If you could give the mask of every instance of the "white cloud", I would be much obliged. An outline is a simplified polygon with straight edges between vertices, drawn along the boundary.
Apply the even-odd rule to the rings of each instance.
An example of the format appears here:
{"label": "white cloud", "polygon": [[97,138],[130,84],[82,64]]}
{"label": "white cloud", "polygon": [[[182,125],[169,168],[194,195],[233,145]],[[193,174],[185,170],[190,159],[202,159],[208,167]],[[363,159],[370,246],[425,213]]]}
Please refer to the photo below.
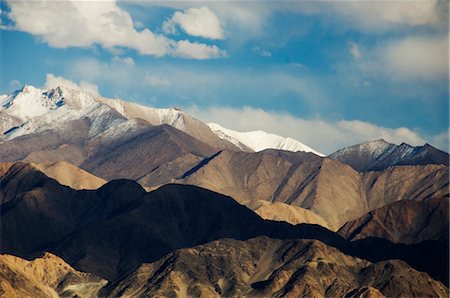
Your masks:
{"label": "white cloud", "polygon": [[450,128],[448,130],[434,136],[429,140],[431,140],[431,144],[435,145],[438,148],[447,152],[450,152]]}
{"label": "white cloud", "polygon": [[46,81],[44,87],[48,89],[53,88],[55,88],[59,86],[64,86],[73,89],[86,91],[98,96],[100,95],[99,92],[98,86],[94,84],[84,81],[80,81],[80,83],[78,84],[72,81],[61,76],[56,76],[49,72],[46,76]]}
{"label": "white cloud", "polygon": [[130,66],[134,66],[135,64],[134,60],[130,57],[124,57],[122,58],[118,56],[114,56],[111,60],[113,63],[124,64]]}
{"label": "white cloud", "polygon": [[269,112],[256,108],[246,107],[239,109],[219,107],[201,108],[195,106],[186,110],[205,122],[215,122],[228,128],[240,131],[248,131],[261,129],[265,131],[294,138],[307,145],[325,154],[329,154],[340,148],[369,140],[373,140],[382,138],[389,142],[399,144],[405,142],[414,145],[423,145],[425,142],[424,138],[416,132],[407,128],[388,128],[365,122],[356,120],[350,121],[344,120],[333,122],[320,119],[303,119],[294,117],[285,113]]}
{"label": "white cloud", "polygon": [[389,43],[383,48],[379,49],[380,64],[385,72],[391,76],[401,80],[416,79],[424,79],[433,80],[437,78],[448,78],[448,72],[449,68],[448,59],[448,35],[436,37],[409,37]]}
{"label": "white cloud", "polygon": [[266,57],[271,57],[272,55],[272,53],[270,51],[262,49],[263,48],[258,47],[254,47],[253,49],[252,47],[252,51],[261,56]]}
{"label": "white cloud", "polygon": [[352,42],[350,42],[350,53],[353,57],[353,58],[357,59],[361,58],[362,55],[359,47],[356,43]]}
{"label": "white cloud", "polygon": [[149,55],[158,57],[169,55],[186,58],[205,59],[211,58],[214,53],[221,54],[221,51],[216,51],[217,47],[202,44],[203,48],[210,49],[210,55],[204,55],[200,58],[194,47],[192,57],[187,50],[181,53],[177,52],[180,47],[179,43],[162,35],[156,34],[146,28],[139,31],[135,29],[133,21],[129,13],[119,7],[115,1],[58,1],[47,0],[43,1],[7,1],[10,11],[7,16],[14,22],[14,29],[26,32],[38,37],[43,41],[56,48],[79,47],[92,47],[95,43],[113,52],[116,48],[124,47],[133,49],[143,55]]}
{"label": "white cloud", "polygon": [[200,43],[195,42],[193,43],[187,40],[180,40],[177,44],[173,52],[173,56],[184,58],[188,58],[200,60],[213,58],[226,57],[226,52],[220,49],[214,45],[211,46]]}
{"label": "white cloud", "polygon": [[[436,0],[424,0],[414,1],[406,0],[384,1],[361,0],[361,1],[267,1],[208,1],[208,6],[219,18],[227,23],[227,30],[233,28],[233,39],[238,35],[247,35],[247,39],[265,34],[267,23],[276,12],[285,11],[307,15],[319,15],[325,20],[325,24],[340,28],[337,30],[354,30],[366,33],[381,33],[405,27],[426,26],[445,28],[448,24],[448,1]],[[186,1],[167,1],[163,2],[143,1],[137,1],[137,5],[151,5],[164,6],[176,9],[188,9],[194,2]]]}
{"label": "white cloud", "polygon": [[376,1],[365,0],[361,1],[337,1],[333,3],[325,3],[329,7],[331,13],[337,14],[346,25],[354,29],[365,32],[383,32],[399,26],[414,26],[429,25],[434,26],[446,23],[448,7],[446,7],[446,1],[434,0],[411,1],[407,0],[385,1]]}
{"label": "white cloud", "polygon": [[199,8],[188,8],[182,12],[178,11],[174,13],[172,17],[163,23],[163,30],[168,34],[176,34],[178,25],[184,32],[190,35],[212,39],[224,39],[224,31],[220,21],[216,14],[206,6],[203,6]]}
{"label": "white cloud", "polygon": [[167,79],[161,78],[157,76],[146,75],[144,79],[144,82],[149,85],[153,87],[163,87],[170,86],[171,84]]}
{"label": "white cloud", "polygon": [[381,78],[395,82],[420,81],[426,81],[430,82],[438,80],[442,80],[447,81],[449,74],[448,45],[448,35],[428,36],[421,36],[408,36],[403,38],[393,39],[378,43],[373,49],[367,49],[357,60],[347,64],[337,64],[336,67],[343,75],[347,76],[353,73],[363,77],[379,80]]}

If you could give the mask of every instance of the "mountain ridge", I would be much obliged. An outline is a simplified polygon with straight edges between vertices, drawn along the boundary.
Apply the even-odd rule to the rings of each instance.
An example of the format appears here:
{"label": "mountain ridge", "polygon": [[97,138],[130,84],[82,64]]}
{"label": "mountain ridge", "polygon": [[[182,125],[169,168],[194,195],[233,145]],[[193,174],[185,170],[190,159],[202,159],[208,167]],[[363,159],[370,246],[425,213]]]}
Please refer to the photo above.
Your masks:
{"label": "mountain ridge", "polygon": [[[3,134],[2,139],[10,139],[37,130],[45,123],[53,123],[58,120],[63,121],[78,119],[84,112],[78,112],[99,104],[106,105],[124,117],[129,120],[138,118],[146,121],[152,125],[168,124],[185,132],[200,140],[220,149],[225,149],[237,151],[241,150],[250,152],[255,150],[241,143],[239,146],[220,137],[207,125],[177,108],[158,109],[118,99],[111,99],[100,96],[95,96],[88,92],[72,89],[62,86],[46,90],[33,87],[27,84],[22,88],[9,95],[0,96],[0,117],[5,120],[0,127]],[[302,149],[319,153],[295,140],[291,139],[284,139],[288,144],[279,149],[294,150]],[[271,147],[267,146],[263,148],[258,148],[258,151]],[[271,137],[282,138],[272,134]],[[301,146],[292,144],[301,144]]]}
{"label": "mountain ridge", "polygon": [[60,184],[28,165],[22,163],[14,166],[2,177],[1,201],[1,253],[8,253],[27,258],[34,258],[48,251],[62,258],[77,270],[92,273],[110,281],[130,273],[143,263],[154,262],[168,253],[177,249],[199,245],[223,238],[246,239],[261,236],[284,239],[289,238],[316,239],[336,248],[347,254],[374,261],[400,258],[418,270],[427,272],[434,278],[445,282],[448,275],[445,259],[446,244],[439,241],[426,241],[416,245],[402,245],[378,238],[359,240],[351,242],[324,228],[316,225],[301,225],[293,226],[286,223],[266,221],[231,198],[202,188],[186,185],[169,184],[149,193],[145,192],[139,184],[130,180],[118,180],[109,182],[96,191],[73,190]]}
{"label": "mountain ridge", "polygon": [[397,145],[389,143],[382,139],[370,141],[340,149],[327,157],[338,160],[351,166],[358,171],[379,171],[392,166],[401,165],[413,165],[438,164],[449,165],[449,154],[433,147],[427,143],[422,146],[415,147],[404,143]]}

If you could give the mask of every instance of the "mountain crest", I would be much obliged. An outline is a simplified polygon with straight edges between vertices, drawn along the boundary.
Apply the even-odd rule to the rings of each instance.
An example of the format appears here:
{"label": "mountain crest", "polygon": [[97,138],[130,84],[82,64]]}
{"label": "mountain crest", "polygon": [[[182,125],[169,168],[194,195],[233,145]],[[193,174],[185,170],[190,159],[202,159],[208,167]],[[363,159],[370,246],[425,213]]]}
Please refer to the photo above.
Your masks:
{"label": "mountain crest", "polygon": [[399,145],[391,144],[380,138],[380,140],[370,141],[341,149],[330,155],[330,158],[338,160],[351,166],[358,171],[375,171],[382,170],[395,165],[412,165],[439,164],[449,165],[448,154],[435,148],[428,144],[415,147],[403,142]]}
{"label": "mountain crest", "polygon": [[260,130],[244,132],[240,132],[225,128],[215,123],[208,123],[208,125],[219,137],[232,143],[241,148],[247,147],[257,152],[267,149],[276,149],[296,152],[297,151],[311,152],[320,156],[324,156],[324,155],[294,139],[289,137],[283,137]]}

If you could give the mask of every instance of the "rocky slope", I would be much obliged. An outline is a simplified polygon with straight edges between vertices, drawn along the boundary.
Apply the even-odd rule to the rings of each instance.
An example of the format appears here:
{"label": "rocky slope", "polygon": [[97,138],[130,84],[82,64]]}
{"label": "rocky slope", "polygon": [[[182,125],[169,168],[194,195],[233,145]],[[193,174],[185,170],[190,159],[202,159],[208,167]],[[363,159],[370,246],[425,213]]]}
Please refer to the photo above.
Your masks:
{"label": "rocky slope", "polygon": [[387,239],[393,242],[410,244],[413,243],[419,243],[426,240],[433,240],[448,241],[449,231],[449,202],[448,198],[439,199],[439,198],[420,201],[409,201],[405,200],[396,202],[374,210],[371,212],[356,220],[348,222],[339,229],[338,233],[347,239],[352,240],[363,239],[369,237],[377,237]]}
{"label": "rocky slope", "polygon": [[247,146],[239,147],[239,148],[229,141],[221,139],[204,123],[198,120],[177,108],[160,109],[148,107],[118,99],[97,98],[99,101],[109,106],[117,111],[122,115],[128,119],[142,119],[155,126],[167,124],[187,133],[195,138],[212,146],[221,149],[235,150],[254,151]]}
{"label": "rocky slope", "polygon": [[378,172],[359,173],[347,165],[333,159],[321,158],[315,155],[299,152],[295,153],[275,150],[266,150],[262,152],[252,153],[223,151],[197,170],[192,172],[185,178],[176,180],[177,182],[195,185],[210,189],[230,196],[243,203],[252,201],[265,200],[271,202],[280,202],[310,210],[326,220],[330,227],[337,229],[346,222],[360,217],[370,211],[398,200],[420,200],[436,197],[440,198],[448,196],[448,167],[443,165],[409,166],[398,166]]}
{"label": "rocky slope", "polygon": [[428,144],[422,146],[414,147],[404,143],[398,146],[387,142],[382,140],[370,141],[341,149],[330,155],[330,158],[338,160],[351,166],[358,171],[379,171],[395,165],[417,165],[436,164],[449,165],[449,157],[448,153],[439,150]]}
{"label": "rocky slope", "polygon": [[[391,167],[382,171],[361,173],[331,158],[321,158],[311,153],[270,150],[254,153],[220,149],[209,145],[174,127],[183,128],[179,120],[180,111],[158,111],[125,102],[96,98],[86,93],[63,88],[44,91],[27,87],[9,99],[3,99],[3,112],[8,113],[25,121],[26,125],[6,135],[0,147],[0,161],[24,160],[36,163],[50,163],[66,161],[105,180],[126,178],[136,180],[142,185],[151,189],[166,183],[174,182],[197,185],[231,196],[240,202],[264,200],[271,202],[280,202],[310,210],[326,220],[329,227],[335,230],[348,221],[356,219],[370,211],[398,200],[421,200],[427,198],[448,196],[448,165],[401,166]],[[167,122],[174,126],[166,125],[153,126],[143,119],[130,119],[126,117],[142,117],[155,124]],[[26,109],[24,104],[32,98],[37,109]],[[390,145],[383,144],[375,146],[385,152]],[[63,120],[64,126],[53,125]],[[426,158],[420,161],[427,162]]]}
{"label": "rocky slope", "polygon": [[107,281],[91,274],[79,272],[74,269],[60,258],[50,253],[45,253],[44,255],[31,261],[10,255],[0,255],[0,297],[15,297],[19,298],[26,297],[96,297],[100,289],[106,285]]}
{"label": "rocky slope", "polygon": [[204,297],[394,297],[400,296],[411,297],[448,297],[448,289],[442,284],[433,280],[425,273],[416,271],[400,260],[392,260],[374,263],[345,255],[338,250],[319,241],[303,240],[277,240],[264,237],[259,237],[244,241],[225,239],[187,249],[178,250],[153,263],[141,265],[137,270],[102,290],[102,294],[111,297],[124,296],[137,297],[183,297],[187,296]]}
{"label": "rocky slope", "polygon": [[[56,130],[64,126],[71,121],[82,119],[100,107],[118,114],[125,120],[141,119],[153,125],[167,124],[183,131],[194,137],[219,149],[238,150],[252,150],[248,148],[239,148],[229,142],[218,137],[207,125],[176,108],[164,109],[157,109],[117,99],[109,99],[86,92],[69,88],[62,86],[46,90],[27,85],[12,94],[0,96],[0,117],[1,121],[0,130],[0,140],[11,140],[18,137],[48,130]],[[103,122],[102,129],[110,126]]]}
{"label": "rocky slope", "polygon": [[43,173],[47,176],[56,180],[61,184],[68,186],[74,189],[97,189],[107,183],[107,181],[98,177],[79,168],[67,162],[63,161],[53,163],[37,164],[30,164],[34,167]]}
{"label": "rocky slope", "polygon": [[131,273],[143,263],[150,263],[177,249],[191,247],[224,238],[230,238],[243,240],[259,236],[278,238],[316,239],[345,253],[372,261],[380,261],[396,258],[404,260],[415,269],[429,273],[432,277],[444,282],[448,281],[448,242],[428,241],[415,245],[394,244],[388,240],[371,238],[350,242],[318,225],[301,225],[293,226],[286,223],[266,221],[231,198],[198,187],[183,185],[167,185],[147,194],[136,182],[126,180],[112,181],[95,191],[87,190],[77,191],[61,185],[29,165],[19,163],[13,166],[1,179],[0,199],[2,220],[0,224],[1,252],[33,259],[47,250],[61,257],[77,270],[91,273],[111,281]]}
{"label": "rocky slope", "polygon": [[[230,151],[226,150],[220,151],[169,125],[150,126],[141,120],[124,120],[120,115],[105,113],[93,120],[107,123],[119,121],[119,124],[112,124],[109,129],[89,137],[93,122],[88,119],[72,122],[60,132],[50,131],[21,136],[2,144],[0,151],[1,160],[11,161],[21,159],[38,163],[45,163],[65,160],[105,180],[120,179],[124,178],[136,180],[145,187],[153,187],[172,182],[195,185],[231,196],[240,202],[264,200],[271,202],[280,202],[310,210],[326,220],[329,227],[337,230],[347,221],[357,219],[372,210],[398,200],[422,200],[428,198],[448,196],[448,166],[442,165],[408,166],[395,166],[382,171],[359,173],[347,165],[333,159],[321,158],[311,153],[270,150],[254,153]],[[132,129],[126,130],[129,125]]]}
{"label": "rocky slope", "polygon": [[243,203],[252,210],[262,218],[264,219],[276,221],[283,221],[295,225],[304,223],[309,224],[316,224],[324,227],[330,230],[333,230],[327,223],[326,221],[312,211],[299,207],[278,202],[273,203],[266,201],[259,200],[261,201],[251,201],[247,203]]}

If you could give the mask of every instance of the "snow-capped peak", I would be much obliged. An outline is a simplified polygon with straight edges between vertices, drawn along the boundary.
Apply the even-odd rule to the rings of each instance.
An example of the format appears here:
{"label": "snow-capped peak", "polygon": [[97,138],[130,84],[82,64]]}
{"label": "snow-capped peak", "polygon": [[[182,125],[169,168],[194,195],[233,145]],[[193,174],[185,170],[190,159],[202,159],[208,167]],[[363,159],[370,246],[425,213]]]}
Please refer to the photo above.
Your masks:
{"label": "snow-capped peak", "polygon": [[369,155],[375,159],[386,153],[391,151],[395,149],[396,145],[385,141],[384,139],[377,139],[379,140],[368,141],[352,146],[343,148],[330,155],[330,157],[337,159],[343,158],[348,155],[356,153],[360,155],[364,154],[365,155]]}
{"label": "snow-capped peak", "polygon": [[170,108],[154,108],[133,103],[125,101],[118,99],[114,99],[100,98],[99,101],[108,105],[117,111],[125,117],[129,119],[139,118],[145,120],[153,125],[168,124],[176,128],[185,131],[185,123],[186,119],[190,119],[192,118],[178,108],[174,107]]}
{"label": "snow-capped peak", "polygon": [[297,151],[311,152],[320,156],[324,156],[324,155],[294,139],[289,137],[286,138],[281,136],[265,132],[261,130],[245,132],[240,132],[225,128],[215,123],[208,123],[208,125],[217,136],[230,142],[243,149],[243,145],[257,152],[267,149],[276,149],[296,152]]}
{"label": "snow-capped peak", "polygon": [[44,115],[50,111],[55,110],[65,105],[69,105],[74,109],[81,109],[89,106],[95,103],[93,96],[88,93],[63,87],[58,87],[46,90],[34,87],[26,84],[23,88],[16,91],[10,95],[4,95],[0,97],[0,111],[22,121],[26,121],[32,118]]}
{"label": "snow-capped peak", "polygon": [[6,97],[2,97],[1,106],[1,110],[10,115],[23,120],[27,120],[31,118],[45,114],[49,110],[58,106],[61,102],[61,97],[48,97],[44,90],[33,87],[26,84],[23,88]]}

